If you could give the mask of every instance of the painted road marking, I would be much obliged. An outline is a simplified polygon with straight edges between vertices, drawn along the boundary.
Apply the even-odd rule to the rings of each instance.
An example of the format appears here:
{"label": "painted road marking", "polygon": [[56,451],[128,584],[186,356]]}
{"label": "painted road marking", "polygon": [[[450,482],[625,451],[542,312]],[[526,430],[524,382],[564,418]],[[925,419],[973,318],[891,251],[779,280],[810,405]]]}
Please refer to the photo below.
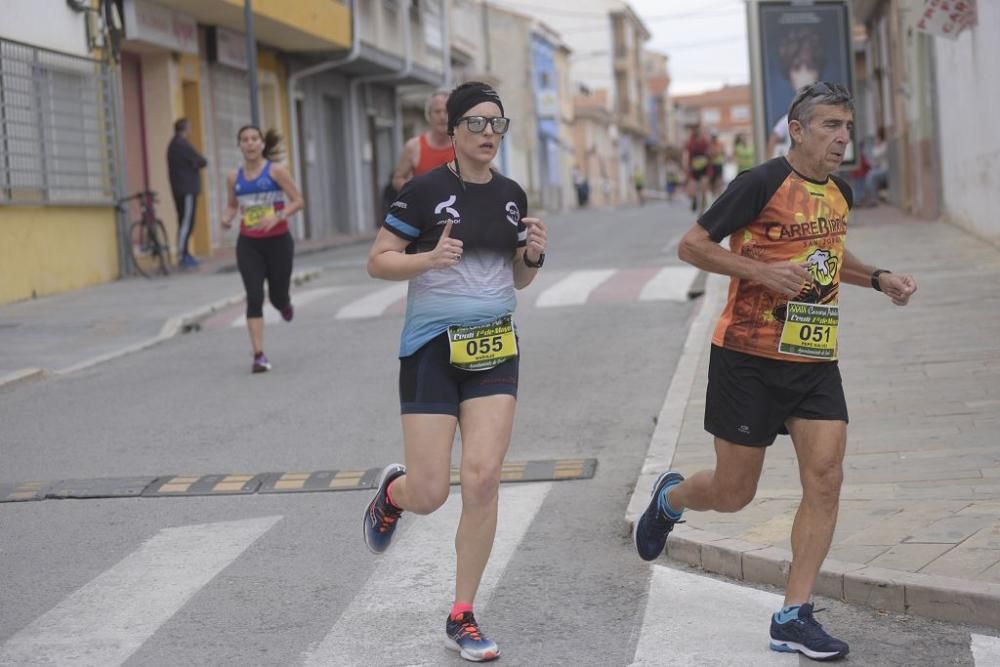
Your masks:
{"label": "painted road marking", "polygon": [[[798,654],[785,654],[772,651],[768,647],[770,616],[783,605],[783,596],[654,564],[640,635],[632,665],[643,666],[664,665],[664,655],[669,655],[670,664],[706,667],[770,667],[776,665],[798,665]],[[727,623],[721,632],[719,610],[725,610],[725,617],[742,619],[740,623]]]}
{"label": "painted road marking", "polygon": [[643,288],[638,299],[643,302],[654,301],[687,301],[689,289],[700,271],[696,268],[689,266],[669,266],[661,269]]}
{"label": "painted road marking", "polygon": [[1000,638],[989,636],[975,634],[971,634],[970,639],[970,645],[975,665],[985,667],[995,667],[1000,664]]}
{"label": "painted road marking", "polygon": [[408,282],[398,282],[376,291],[348,304],[340,309],[336,315],[336,319],[359,319],[377,317],[381,315],[396,302],[406,297]]}
{"label": "painted road marking", "polygon": [[538,297],[534,306],[541,308],[584,304],[591,293],[615,273],[615,269],[596,269],[590,270],[574,271],[567,276],[544,291]]}
{"label": "painted road marking", "polygon": [[0,647],[0,665],[44,664],[104,667],[122,664],[197,592],[280,520],[280,515],[246,520],[195,525],[164,529],[118,563],[95,578],[16,634]]}
{"label": "painted road marking", "polygon": [[[453,537],[460,516],[461,500],[459,493],[452,493],[443,507],[427,517],[405,516],[395,545],[382,556],[367,582],[340,616],[331,630],[315,649],[306,656],[305,666],[319,666],[377,664],[395,665],[442,664],[450,653],[444,647],[444,624],[453,593],[455,559]],[[495,544],[477,596],[477,609],[486,609],[498,582],[549,491],[552,483],[501,488],[499,518]]]}

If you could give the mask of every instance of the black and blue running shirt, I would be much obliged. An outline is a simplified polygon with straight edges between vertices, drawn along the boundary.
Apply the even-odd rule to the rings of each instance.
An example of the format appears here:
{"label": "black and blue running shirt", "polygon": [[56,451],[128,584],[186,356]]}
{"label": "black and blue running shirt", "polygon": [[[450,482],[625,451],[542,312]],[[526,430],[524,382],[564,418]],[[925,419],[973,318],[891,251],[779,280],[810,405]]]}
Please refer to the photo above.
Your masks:
{"label": "black and blue running shirt", "polygon": [[522,221],[527,214],[527,195],[516,182],[494,171],[489,183],[479,184],[466,182],[464,191],[456,175],[445,165],[407,182],[390,208],[383,225],[385,229],[409,242],[406,253],[428,252],[436,246],[447,222],[454,220],[450,236],[463,242],[462,260],[451,268],[428,271],[410,280],[399,357],[407,357],[452,325],[474,325],[490,321],[516,310],[516,300],[513,276],[513,261],[517,248],[526,245],[526,227]]}

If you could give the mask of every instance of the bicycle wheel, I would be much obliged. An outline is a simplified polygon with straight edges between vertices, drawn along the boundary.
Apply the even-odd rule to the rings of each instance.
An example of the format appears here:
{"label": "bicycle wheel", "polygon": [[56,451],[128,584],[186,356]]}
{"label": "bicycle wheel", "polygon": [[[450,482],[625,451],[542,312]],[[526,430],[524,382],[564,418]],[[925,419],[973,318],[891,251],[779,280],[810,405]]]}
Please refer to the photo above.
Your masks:
{"label": "bicycle wheel", "polygon": [[139,219],[130,225],[129,238],[130,254],[134,268],[143,276],[149,278],[158,272],[166,276],[169,272],[170,254],[168,238],[164,225],[161,221],[155,220],[151,225]]}
{"label": "bicycle wheel", "polygon": [[149,278],[155,267],[156,258],[152,255],[150,237],[147,224],[140,220],[130,224],[128,238],[130,255],[133,267],[142,276]]}
{"label": "bicycle wheel", "polygon": [[164,224],[157,218],[153,225],[155,244],[154,252],[158,259],[159,272],[163,275],[168,275],[171,264],[171,258],[169,241]]}

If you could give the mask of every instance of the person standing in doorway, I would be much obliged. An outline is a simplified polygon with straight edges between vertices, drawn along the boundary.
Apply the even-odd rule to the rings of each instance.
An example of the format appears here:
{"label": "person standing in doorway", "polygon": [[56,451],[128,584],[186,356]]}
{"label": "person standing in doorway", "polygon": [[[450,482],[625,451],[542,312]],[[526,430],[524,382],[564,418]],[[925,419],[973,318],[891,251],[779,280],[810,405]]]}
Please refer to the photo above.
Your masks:
{"label": "person standing in doorway", "polygon": [[180,268],[198,268],[199,262],[189,253],[189,241],[195,225],[197,198],[201,191],[200,170],[207,165],[207,161],[192,145],[189,140],[190,124],[186,118],[181,118],[174,123],[174,136],[168,145],[167,156],[169,178],[178,218],[177,254]]}
{"label": "person standing in doorway", "polygon": [[454,159],[455,154],[454,147],[448,132],[448,115],[445,104],[451,91],[439,90],[433,93],[425,105],[425,118],[428,123],[428,129],[405,143],[399,162],[392,176],[392,186],[396,192],[400,191],[405,183],[414,177],[428,172]]}
{"label": "person standing in doorway", "polygon": [[[655,482],[649,505],[635,524],[634,543],[642,560],[657,559],[684,510],[736,512],[753,501],[767,450],[779,434],[789,434],[798,460],[802,496],[791,530],[792,560],[785,590],[784,606],[773,614],[770,625],[770,649],[781,652],[800,652],[812,659],[829,660],[847,656],[849,644],[830,635],[815,618],[812,597],[820,568],[829,550],[837,521],[847,438],[848,413],[838,361],[839,298],[842,284],[869,287],[884,294],[894,305],[905,306],[918,288],[913,277],[864,264],[845,247],[853,195],[849,185],[833,174],[840,168],[853,129],[854,104],[850,92],[841,85],[818,82],[799,90],[789,109],[790,153],[741,173],[682,239],[678,252],[681,259],[701,269],[731,277],[728,301],[712,338],[704,426],[714,437],[715,467],[684,478],[678,471],[664,471]],[[718,244],[729,236],[729,250]]]}
{"label": "person standing in doorway", "polygon": [[515,290],[529,286],[545,260],[547,230],[541,219],[527,217],[527,196],[520,185],[490,168],[509,125],[499,94],[485,83],[471,82],[457,87],[447,100],[448,128],[455,145],[457,159],[407,183],[392,207],[369,252],[368,271],[375,279],[409,281],[408,302],[401,338],[399,384],[405,463],[387,465],[363,519],[365,544],[377,554],[387,551],[403,512],[426,516],[441,507],[449,496],[451,455],[456,433],[460,428],[462,451],[460,469],[462,512],[455,539],[457,565],[454,602],[445,622],[445,644],[468,661],[490,661],[501,655],[497,644],[482,632],[472,608],[494,541],[497,523],[500,475],[511,438],[517,396],[521,345],[514,322]]}
{"label": "person standing in doorway", "polygon": [[229,229],[236,214],[240,215],[240,232],[236,250],[237,263],[246,291],[246,320],[253,353],[252,373],[268,372],[272,367],[263,350],[264,321],[263,317],[264,283],[267,282],[269,300],[287,323],[292,320],[294,312],[289,293],[294,251],[294,242],[288,227],[287,218],[304,207],[304,201],[287,168],[271,161],[279,155],[280,136],[272,129],[265,133],[253,125],[246,125],[238,131],[238,143],[244,158],[244,165],[229,174],[227,181],[229,200],[222,218],[222,227]]}

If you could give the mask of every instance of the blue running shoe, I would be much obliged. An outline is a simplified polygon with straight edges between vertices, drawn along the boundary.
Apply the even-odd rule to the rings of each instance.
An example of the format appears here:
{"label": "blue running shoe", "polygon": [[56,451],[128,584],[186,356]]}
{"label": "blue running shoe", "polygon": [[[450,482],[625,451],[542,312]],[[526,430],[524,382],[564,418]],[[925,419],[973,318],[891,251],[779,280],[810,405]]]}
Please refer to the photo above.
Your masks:
{"label": "blue running shoe", "polygon": [[459,618],[453,618],[449,615],[446,625],[446,647],[459,652],[461,657],[469,661],[482,662],[494,660],[500,656],[499,648],[495,642],[484,637],[472,612],[464,612]]}
{"label": "blue running shoe", "polygon": [[849,653],[849,644],[830,636],[814,618],[812,602],[799,606],[796,616],[789,613],[787,620],[779,618],[781,612],[773,615],[770,628],[770,649],[780,652],[799,652],[814,660],[823,661],[840,659]]}
{"label": "blue running shoe", "polygon": [[402,510],[391,504],[387,496],[387,488],[394,479],[405,474],[405,466],[398,464],[390,464],[383,471],[380,483],[373,498],[366,509],[363,524],[363,534],[366,545],[373,553],[380,554],[386,551],[390,544],[396,528]]}
{"label": "blue running shoe", "polygon": [[657,558],[662,552],[669,534],[676,523],[684,523],[678,520],[672,520],[660,510],[659,501],[661,493],[666,488],[681,482],[684,478],[681,474],[669,471],[661,474],[654,484],[651,499],[646,509],[634,525],[633,537],[638,554],[643,560],[651,561]]}
{"label": "blue running shoe", "polygon": [[289,303],[286,307],[280,310],[281,318],[286,322],[291,322],[294,316],[294,307],[292,303]]}

